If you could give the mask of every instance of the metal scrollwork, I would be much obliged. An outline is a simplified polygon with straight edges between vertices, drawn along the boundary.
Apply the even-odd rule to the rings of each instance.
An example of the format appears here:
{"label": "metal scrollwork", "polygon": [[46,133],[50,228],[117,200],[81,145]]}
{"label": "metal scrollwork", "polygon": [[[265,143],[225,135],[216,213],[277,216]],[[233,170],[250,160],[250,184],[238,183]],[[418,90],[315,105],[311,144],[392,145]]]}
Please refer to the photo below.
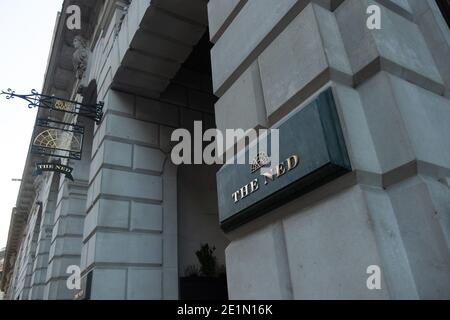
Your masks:
{"label": "metal scrollwork", "polygon": [[75,114],[94,120],[98,125],[101,121],[103,116],[103,110],[104,102],[99,102],[94,105],[90,105],[77,102],[52,96],[40,94],[34,89],[32,90],[30,94],[16,94],[11,88],[6,91],[1,91],[0,95],[5,95],[7,100],[10,100],[15,98],[19,98],[27,101],[29,109],[35,107],[53,110],[55,111]]}

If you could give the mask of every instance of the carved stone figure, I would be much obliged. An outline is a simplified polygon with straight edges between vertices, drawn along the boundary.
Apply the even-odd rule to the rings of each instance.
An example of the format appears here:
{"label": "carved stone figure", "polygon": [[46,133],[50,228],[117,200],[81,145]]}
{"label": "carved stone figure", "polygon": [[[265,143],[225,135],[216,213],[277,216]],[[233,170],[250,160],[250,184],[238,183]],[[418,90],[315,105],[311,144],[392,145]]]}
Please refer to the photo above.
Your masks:
{"label": "carved stone figure", "polygon": [[89,51],[87,48],[87,44],[86,40],[82,37],[80,36],[76,36],[73,41],[73,45],[76,50],[75,51],[73,55],[73,61],[74,69],[76,76],[77,79],[81,80],[83,77],[86,71],[89,57]]}

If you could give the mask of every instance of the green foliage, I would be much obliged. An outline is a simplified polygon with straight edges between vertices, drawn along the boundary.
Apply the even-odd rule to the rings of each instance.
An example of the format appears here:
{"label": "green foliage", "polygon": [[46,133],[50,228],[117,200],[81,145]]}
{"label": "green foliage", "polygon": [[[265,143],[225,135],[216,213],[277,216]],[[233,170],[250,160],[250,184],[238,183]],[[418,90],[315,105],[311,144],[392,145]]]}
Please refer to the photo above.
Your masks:
{"label": "green foliage", "polygon": [[211,277],[216,276],[217,272],[217,259],[214,255],[214,251],[216,250],[215,246],[212,248],[209,247],[209,244],[205,244],[201,246],[201,249],[196,252],[196,255],[199,261],[200,265],[200,273],[204,276]]}
{"label": "green foliage", "polygon": [[194,265],[189,265],[185,270],[185,276],[188,277],[196,277],[200,276],[200,271],[198,266]]}

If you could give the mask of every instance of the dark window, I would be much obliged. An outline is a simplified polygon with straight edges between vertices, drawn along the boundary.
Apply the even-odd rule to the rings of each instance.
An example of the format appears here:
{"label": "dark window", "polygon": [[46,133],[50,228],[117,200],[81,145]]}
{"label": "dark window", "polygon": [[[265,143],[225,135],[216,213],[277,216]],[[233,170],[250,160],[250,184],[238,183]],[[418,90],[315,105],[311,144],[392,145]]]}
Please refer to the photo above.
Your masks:
{"label": "dark window", "polygon": [[438,6],[441,11],[443,16],[447,23],[450,29],[450,0],[436,0],[436,2]]}

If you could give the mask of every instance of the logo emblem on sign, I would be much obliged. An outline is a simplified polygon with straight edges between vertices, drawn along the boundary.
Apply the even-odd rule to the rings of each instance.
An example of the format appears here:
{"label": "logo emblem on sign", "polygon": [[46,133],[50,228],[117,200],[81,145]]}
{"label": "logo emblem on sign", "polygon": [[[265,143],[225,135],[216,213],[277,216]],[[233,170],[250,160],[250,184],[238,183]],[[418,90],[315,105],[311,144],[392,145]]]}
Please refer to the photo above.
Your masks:
{"label": "logo emblem on sign", "polygon": [[269,164],[270,164],[271,161],[267,154],[263,152],[261,152],[256,156],[252,162],[251,167],[251,173],[255,173],[256,172],[260,169]]}

